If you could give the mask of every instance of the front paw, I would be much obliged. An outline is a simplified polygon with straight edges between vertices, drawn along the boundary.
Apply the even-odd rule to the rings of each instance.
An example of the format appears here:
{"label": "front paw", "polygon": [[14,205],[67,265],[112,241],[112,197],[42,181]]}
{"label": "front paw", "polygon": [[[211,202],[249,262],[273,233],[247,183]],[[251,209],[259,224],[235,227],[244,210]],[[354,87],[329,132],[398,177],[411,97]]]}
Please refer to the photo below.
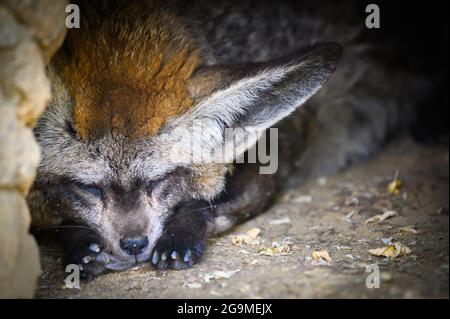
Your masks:
{"label": "front paw", "polygon": [[170,269],[179,270],[190,268],[200,260],[205,250],[205,241],[201,235],[189,233],[185,231],[168,231],[163,234],[157,242],[153,251],[151,262],[157,269],[162,270]]}
{"label": "front paw", "polygon": [[101,245],[94,241],[89,244],[83,244],[66,252],[65,264],[77,264],[80,270],[80,275],[81,279],[89,281],[100,275],[104,273],[108,270],[106,266],[110,261],[110,255],[102,251]]}
{"label": "front paw", "polygon": [[102,251],[101,245],[93,241],[90,245],[85,245],[70,255],[70,257],[66,258],[66,264],[77,264],[80,269],[80,276],[82,280],[90,281],[96,277],[109,271],[123,271],[132,268],[135,264],[127,261],[123,261],[103,250]]}

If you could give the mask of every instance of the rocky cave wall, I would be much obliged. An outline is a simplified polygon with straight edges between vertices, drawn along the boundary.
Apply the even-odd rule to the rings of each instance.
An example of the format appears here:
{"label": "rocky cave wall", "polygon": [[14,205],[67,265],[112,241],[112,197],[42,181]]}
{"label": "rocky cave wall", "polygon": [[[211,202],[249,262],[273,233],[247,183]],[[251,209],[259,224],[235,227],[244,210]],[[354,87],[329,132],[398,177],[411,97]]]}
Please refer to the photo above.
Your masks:
{"label": "rocky cave wall", "polygon": [[65,24],[66,14],[65,10],[67,3],[62,0],[0,0],[0,298],[28,298],[33,297],[40,270],[39,253],[35,240],[29,233],[30,217],[25,198],[32,183],[39,160],[40,151],[32,133],[32,127],[50,98],[50,86],[45,74],[45,65],[63,41],[66,31]]}

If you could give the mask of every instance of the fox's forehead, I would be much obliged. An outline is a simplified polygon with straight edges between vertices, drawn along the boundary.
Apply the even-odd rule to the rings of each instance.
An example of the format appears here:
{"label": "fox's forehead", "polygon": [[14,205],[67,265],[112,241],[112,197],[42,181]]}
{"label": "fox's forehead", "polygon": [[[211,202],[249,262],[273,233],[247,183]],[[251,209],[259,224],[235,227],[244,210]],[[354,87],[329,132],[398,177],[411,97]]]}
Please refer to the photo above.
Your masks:
{"label": "fox's forehead", "polygon": [[170,15],[163,12],[156,15],[145,16],[146,22],[131,26],[126,19],[111,18],[98,24],[98,28],[83,28],[70,30],[66,41],[69,52],[62,52],[54,60],[55,69],[65,84],[69,93],[73,98],[73,126],[81,140],[97,139],[106,134],[113,133],[136,138],[154,135],[170,119],[183,113],[194,104],[186,86],[187,81],[200,63],[200,54],[194,43],[183,29]]}

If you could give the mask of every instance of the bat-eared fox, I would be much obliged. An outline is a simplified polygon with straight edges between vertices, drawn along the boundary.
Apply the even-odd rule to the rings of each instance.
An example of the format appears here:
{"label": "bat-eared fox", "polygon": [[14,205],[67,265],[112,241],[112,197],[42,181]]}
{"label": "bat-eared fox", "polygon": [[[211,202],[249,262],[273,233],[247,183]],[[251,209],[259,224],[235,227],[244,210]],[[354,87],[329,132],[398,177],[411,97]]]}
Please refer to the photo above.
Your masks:
{"label": "bat-eared fox", "polygon": [[[34,227],[38,229],[59,228],[65,252],[65,263],[82,265],[84,277],[91,278],[108,270],[124,270],[141,263],[149,263],[158,269],[186,269],[200,261],[205,251],[208,237],[222,232],[264,211],[280,191],[308,178],[323,176],[367,157],[379,148],[390,134],[408,125],[414,117],[414,102],[420,90],[407,71],[388,66],[373,54],[374,47],[361,39],[365,13],[361,11],[361,21],[346,19],[351,9],[347,4],[334,2],[328,7],[315,1],[181,1],[113,1],[78,1],[81,17],[80,28],[69,29],[64,45],[48,65],[53,97],[34,129],[43,154],[36,179],[28,198]],[[251,152],[259,148],[274,151],[273,163],[249,160]],[[268,165],[275,169],[267,174],[261,170]]]}

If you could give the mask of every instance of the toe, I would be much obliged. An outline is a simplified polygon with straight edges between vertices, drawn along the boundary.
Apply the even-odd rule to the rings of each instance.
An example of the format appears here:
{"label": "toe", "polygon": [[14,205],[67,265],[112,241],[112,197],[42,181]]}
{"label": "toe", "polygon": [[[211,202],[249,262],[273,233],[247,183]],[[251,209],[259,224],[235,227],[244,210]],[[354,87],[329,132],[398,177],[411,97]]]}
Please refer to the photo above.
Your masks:
{"label": "toe", "polygon": [[192,250],[188,249],[185,254],[183,258],[184,262],[188,263],[191,260],[192,256]]}
{"label": "toe", "polygon": [[108,254],[103,252],[99,254],[95,258],[97,262],[104,265],[108,264],[110,262],[110,258]]}
{"label": "toe", "polygon": [[152,260],[152,264],[155,265],[157,265],[159,260],[160,259],[159,254],[156,250],[153,254]]}
{"label": "toe", "polygon": [[87,264],[91,262],[93,258],[89,255],[87,256],[86,256],[82,258],[82,262],[83,264]]}
{"label": "toe", "polygon": [[93,243],[89,245],[89,250],[93,252],[94,253],[100,253],[101,250],[99,245],[97,243]]}

